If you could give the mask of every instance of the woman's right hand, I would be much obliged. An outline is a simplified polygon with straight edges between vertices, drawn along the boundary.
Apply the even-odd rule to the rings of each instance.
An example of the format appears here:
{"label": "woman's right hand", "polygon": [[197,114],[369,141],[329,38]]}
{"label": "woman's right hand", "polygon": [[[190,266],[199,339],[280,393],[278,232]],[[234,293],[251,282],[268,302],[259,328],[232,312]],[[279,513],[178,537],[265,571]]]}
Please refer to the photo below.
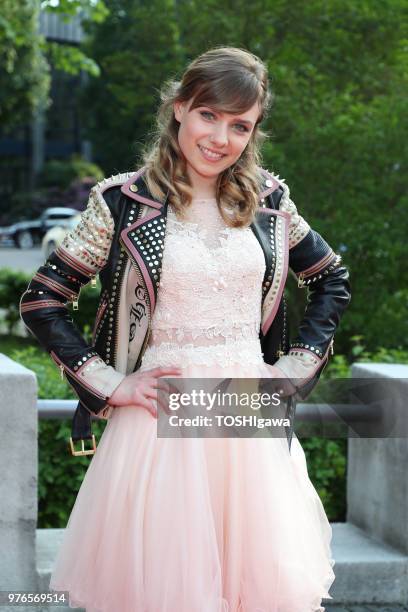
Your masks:
{"label": "woman's right hand", "polygon": [[158,398],[158,390],[170,393],[169,385],[162,380],[161,377],[179,377],[182,373],[181,368],[176,366],[170,366],[168,367],[158,367],[140,372],[135,372],[126,376],[114,391],[107,402],[114,407],[127,406],[131,404],[135,404],[146,409],[157,419],[157,403],[151,400],[157,400],[166,413],[168,408]]}

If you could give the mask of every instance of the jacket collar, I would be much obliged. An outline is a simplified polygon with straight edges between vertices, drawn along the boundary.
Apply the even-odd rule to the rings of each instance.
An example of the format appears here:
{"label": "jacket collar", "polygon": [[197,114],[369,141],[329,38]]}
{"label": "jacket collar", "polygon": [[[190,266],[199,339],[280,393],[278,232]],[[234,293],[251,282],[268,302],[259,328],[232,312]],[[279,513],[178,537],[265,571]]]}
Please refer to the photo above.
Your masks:
{"label": "jacket collar", "polygon": [[[132,199],[147,205],[155,209],[160,210],[165,206],[165,203],[153,199],[148,189],[143,177],[147,166],[143,166],[122,185],[121,192],[128,197]],[[267,196],[278,188],[279,184],[278,180],[270,173],[262,168],[260,169],[263,180],[260,186],[259,200],[262,202]]]}
{"label": "jacket collar", "polygon": [[144,173],[147,166],[143,166],[122,185],[121,190],[122,193],[133,200],[137,201],[159,210],[163,208],[164,204],[161,202],[153,199],[143,178]]}

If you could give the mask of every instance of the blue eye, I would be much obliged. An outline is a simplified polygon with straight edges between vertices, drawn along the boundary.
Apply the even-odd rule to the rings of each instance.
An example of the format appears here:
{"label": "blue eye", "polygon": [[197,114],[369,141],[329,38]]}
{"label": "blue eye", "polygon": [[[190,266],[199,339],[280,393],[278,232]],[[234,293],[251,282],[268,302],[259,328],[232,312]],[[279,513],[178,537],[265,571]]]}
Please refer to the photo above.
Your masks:
{"label": "blue eye", "polygon": [[214,116],[213,113],[212,113],[208,111],[200,111],[200,114],[203,115],[210,115]]}
{"label": "blue eye", "polygon": [[[243,124],[240,124],[239,123],[235,124],[236,127],[243,128],[238,130],[239,131],[242,133],[248,132],[249,131],[247,127]],[[208,111],[200,111],[200,113],[202,116],[207,115],[209,115],[213,117],[215,116],[212,112]]]}
{"label": "blue eye", "polygon": [[239,130],[243,132],[248,132],[248,128],[245,125],[241,124],[236,124],[236,126],[243,128],[243,130]]}

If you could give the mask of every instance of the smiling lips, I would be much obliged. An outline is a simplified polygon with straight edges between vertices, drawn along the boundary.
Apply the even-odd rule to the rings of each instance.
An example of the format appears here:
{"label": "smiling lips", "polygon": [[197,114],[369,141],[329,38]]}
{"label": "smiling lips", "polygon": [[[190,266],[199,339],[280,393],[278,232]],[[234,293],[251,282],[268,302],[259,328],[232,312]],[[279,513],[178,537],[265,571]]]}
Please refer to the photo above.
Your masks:
{"label": "smiling lips", "polygon": [[207,148],[200,145],[198,145],[199,148],[203,155],[206,160],[213,161],[217,161],[221,159],[226,155],[221,153],[216,153]]}

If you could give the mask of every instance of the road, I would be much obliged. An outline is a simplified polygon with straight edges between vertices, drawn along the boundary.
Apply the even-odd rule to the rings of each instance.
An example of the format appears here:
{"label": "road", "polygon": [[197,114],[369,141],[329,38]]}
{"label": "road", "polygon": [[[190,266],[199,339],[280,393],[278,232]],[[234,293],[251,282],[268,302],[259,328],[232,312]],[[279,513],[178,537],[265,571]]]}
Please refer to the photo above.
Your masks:
{"label": "road", "polygon": [[18,270],[22,271],[28,274],[35,272],[39,266],[43,264],[45,259],[41,250],[39,247],[28,249],[20,249],[12,247],[2,246],[0,249],[0,269],[7,267],[17,271]]}

